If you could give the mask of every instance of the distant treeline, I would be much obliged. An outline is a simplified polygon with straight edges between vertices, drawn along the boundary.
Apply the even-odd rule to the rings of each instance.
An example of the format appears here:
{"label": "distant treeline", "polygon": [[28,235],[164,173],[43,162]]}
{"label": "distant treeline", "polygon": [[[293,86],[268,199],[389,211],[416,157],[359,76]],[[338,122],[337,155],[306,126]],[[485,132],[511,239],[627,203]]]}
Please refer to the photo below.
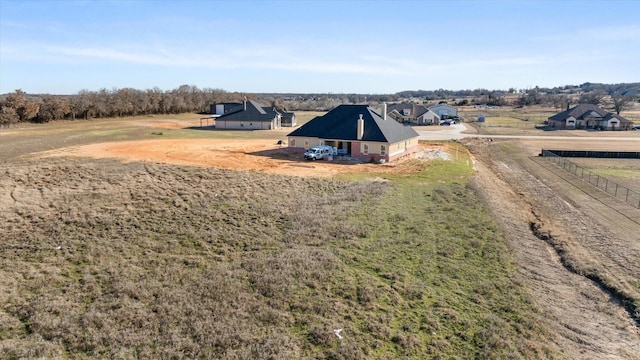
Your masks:
{"label": "distant treeline", "polygon": [[472,90],[448,90],[442,89],[426,91],[428,90],[403,91],[396,94],[402,97],[409,97],[430,99],[455,98],[481,97],[485,96],[497,98],[512,94],[526,94],[532,91],[548,95],[561,94],[572,95],[593,92],[597,92],[607,94],[623,95],[630,92],[636,92],[640,91],[640,83],[629,83],[613,84],[591,83],[587,82],[580,85],[567,85],[559,87],[547,88],[542,87],[526,88],[522,89],[510,88],[507,90],[490,90],[481,88]]}
{"label": "distant treeline", "polygon": [[74,95],[28,94],[21,90],[0,96],[0,127],[20,122],[45,122],[64,119],[82,119],[147,115],[161,115],[191,112],[202,113],[210,113],[210,104],[225,102],[239,102],[246,98],[291,111],[307,110],[318,111],[327,111],[341,104],[358,103],[374,104],[407,101],[419,102],[425,104],[447,103],[458,106],[471,105],[507,106],[521,107],[535,105],[541,105],[561,109],[567,104],[588,103],[604,106],[618,113],[629,108],[633,102],[640,98],[640,83],[607,84],[586,83],[579,85],[567,85],[562,87],[546,88],[495,90],[480,89],[470,90],[425,90],[405,91],[394,94],[286,94],[279,93],[245,94],[210,88],[201,89],[192,85],[184,85],[169,91],[164,91],[158,88],[143,90],[129,88],[93,91],[83,90]]}
{"label": "distant treeline", "polygon": [[145,90],[138,90],[129,88],[93,91],[84,90],[74,95],[36,95],[26,94],[22,89],[3,96],[0,100],[0,125],[8,125],[19,122],[48,122],[53,120],[70,119],[81,119],[143,115],[172,114],[191,112],[209,112],[210,103],[220,102],[239,101],[243,98],[241,93],[231,93],[218,89],[200,89],[194,86],[182,85],[176,89],[168,91],[163,91],[157,88]]}

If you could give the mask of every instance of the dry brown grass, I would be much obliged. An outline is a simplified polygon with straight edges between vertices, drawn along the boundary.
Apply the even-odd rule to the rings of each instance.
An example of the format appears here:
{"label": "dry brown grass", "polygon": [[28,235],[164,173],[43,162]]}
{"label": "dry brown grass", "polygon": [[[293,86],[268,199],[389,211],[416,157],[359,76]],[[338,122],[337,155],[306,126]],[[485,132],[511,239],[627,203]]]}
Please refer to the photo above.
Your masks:
{"label": "dry brown grass", "polygon": [[[303,178],[145,163],[124,164],[114,161],[57,159],[45,164],[30,163],[3,167],[0,185],[1,222],[0,311],[3,328],[0,334],[1,358],[283,358],[419,358],[445,356],[539,356],[554,352],[539,339],[546,338],[522,286],[510,280],[510,261],[504,243],[470,191],[456,182],[465,182],[443,160],[415,174],[417,182],[405,175],[387,179],[351,181]],[[442,179],[458,178],[450,189]],[[342,341],[332,331],[343,327]],[[423,216],[433,217],[433,223],[424,223]],[[423,215],[406,214],[405,208]],[[390,210],[384,203],[399,204]]]}

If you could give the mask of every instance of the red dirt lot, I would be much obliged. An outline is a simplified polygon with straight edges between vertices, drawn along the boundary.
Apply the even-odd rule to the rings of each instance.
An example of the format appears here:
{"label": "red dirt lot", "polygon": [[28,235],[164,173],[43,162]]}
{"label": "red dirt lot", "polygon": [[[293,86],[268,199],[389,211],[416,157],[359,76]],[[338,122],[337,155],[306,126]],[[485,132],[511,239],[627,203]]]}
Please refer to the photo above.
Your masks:
{"label": "red dirt lot", "polygon": [[[148,161],[181,165],[205,167],[214,167],[232,170],[253,171],[275,174],[302,176],[329,177],[340,173],[371,172],[382,173],[408,170],[398,163],[386,164],[367,164],[348,160],[324,161],[304,161],[299,153],[291,153],[284,147],[274,144],[274,140],[252,139],[163,139],[154,140],[102,143],[70,147],[46,152],[41,156],[72,156],[98,158],[115,158],[127,161]],[[424,145],[415,157],[432,156],[428,153],[442,153],[447,151],[447,145]]]}

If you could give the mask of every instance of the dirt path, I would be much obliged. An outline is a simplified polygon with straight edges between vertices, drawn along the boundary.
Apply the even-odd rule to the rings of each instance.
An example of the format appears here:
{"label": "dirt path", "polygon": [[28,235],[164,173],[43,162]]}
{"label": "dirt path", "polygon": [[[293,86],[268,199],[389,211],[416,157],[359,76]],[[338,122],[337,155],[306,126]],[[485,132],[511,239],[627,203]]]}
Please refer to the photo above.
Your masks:
{"label": "dirt path", "polygon": [[[640,359],[640,335],[637,325],[616,295],[605,289],[601,283],[590,279],[584,271],[591,271],[607,277],[612,284],[633,293],[636,289],[623,283],[638,277],[640,253],[637,235],[640,231],[640,226],[615,215],[608,215],[622,222],[615,232],[593,217],[602,209],[585,206],[594,203],[592,199],[565,198],[558,195],[565,192],[575,193],[566,189],[560,191],[561,180],[552,181],[554,177],[533,164],[523,149],[519,149],[519,156],[510,151],[508,156],[500,145],[477,139],[470,142],[469,146],[477,160],[476,185],[502,225],[516,255],[521,276],[529,284],[547,322],[546,327],[557,334],[557,346],[565,351],[568,358],[604,359],[611,358]],[[552,236],[557,245],[552,245],[532,229]]]}

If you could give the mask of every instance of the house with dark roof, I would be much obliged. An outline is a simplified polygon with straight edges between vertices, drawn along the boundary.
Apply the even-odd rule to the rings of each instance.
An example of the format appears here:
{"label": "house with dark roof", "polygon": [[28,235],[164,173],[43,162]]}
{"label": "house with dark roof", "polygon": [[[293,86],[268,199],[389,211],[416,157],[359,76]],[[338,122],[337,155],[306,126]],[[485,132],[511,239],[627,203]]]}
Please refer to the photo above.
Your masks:
{"label": "house with dark roof", "polygon": [[289,112],[278,109],[277,111],[281,113],[282,118],[281,119],[281,126],[284,127],[293,127],[297,126],[297,124],[296,117],[294,112]]}
{"label": "house with dark roof", "polygon": [[235,129],[258,130],[264,130],[277,129],[281,127],[282,116],[282,112],[272,107],[263,105],[255,101],[246,100],[241,103],[235,103],[213,104],[211,106],[216,129]]}
{"label": "house with dark roof", "polygon": [[345,155],[365,161],[388,162],[410,154],[415,151],[418,145],[419,134],[411,127],[403,125],[392,119],[387,117],[385,111],[378,112],[366,105],[340,105],[324,115],[313,119],[287,135],[289,150],[302,153],[311,147],[321,145],[328,145],[337,149],[338,154]]}
{"label": "house with dark roof", "polygon": [[589,129],[612,130],[628,130],[632,125],[631,121],[619,115],[606,111],[595,105],[591,104],[580,104],[572,107],[567,106],[567,110],[548,118],[548,125],[556,129]]}
{"label": "house with dark roof", "polygon": [[439,116],[439,118],[443,120],[457,116],[457,108],[453,106],[446,104],[442,103],[442,104],[433,105],[428,108],[431,110]]}
{"label": "house with dark roof", "polygon": [[440,117],[435,112],[423,105],[411,103],[401,103],[399,104],[390,104],[388,107],[386,112],[388,116],[400,123],[415,125],[438,125],[440,121]]}

